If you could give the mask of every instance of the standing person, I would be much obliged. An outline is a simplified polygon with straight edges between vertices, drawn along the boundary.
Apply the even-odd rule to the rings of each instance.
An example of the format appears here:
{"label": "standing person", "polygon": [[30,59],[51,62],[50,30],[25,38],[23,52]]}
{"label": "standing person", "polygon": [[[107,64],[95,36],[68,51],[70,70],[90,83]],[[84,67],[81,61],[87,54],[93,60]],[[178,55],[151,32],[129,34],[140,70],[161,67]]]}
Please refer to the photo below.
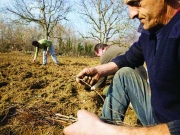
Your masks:
{"label": "standing person", "polygon": [[[125,53],[128,49],[124,47],[121,47],[117,45],[109,45],[101,43],[95,45],[94,50],[95,54],[100,57],[100,64],[105,64],[109,62],[116,57],[120,55],[126,54]],[[105,96],[109,87],[109,85],[114,75],[108,75],[110,76],[101,77],[96,84],[91,87],[91,90],[102,88],[105,86],[106,86],[103,91],[103,93]],[[135,68],[135,72],[139,73],[140,75],[146,79],[147,79],[147,76],[145,68],[142,66],[138,67],[140,68]]]}
{"label": "standing person", "polygon": [[39,51],[39,49],[43,49],[43,65],[46,65],[47,61],[47,57],[48,53],[50,53],[53,61],[54,61],[57,66],[58,64],[58,63],[55,52],[54,47],[51,41],[44,39],[42,39],[38,41],[33,41],[32,44],[35,48],[36,46],[36,49],[34,57],[33,62],[35,61],[38,55]]}
{"label": "standing person", "polygon": [[[180,4],[180,0],[125,0],[125,2],[128,6],[131,19],[138,18],[143,25],[143,29],[138,41],[132,45],[125,55],[118,56],[109,63],[91,68],[84,68],[77,76],[77,82],[81,78],[93,85],[100,77],[116,73],[107,94],[105,103],[103,108],[102,117],[109,119],[118,119],[122,120],[130,101],[131,102],[136,113],[143,126],[144,127],[137,127],[117,126],[104,123],[94,114],[84,110],[78,111],[78,121],[63,130],[66,135],[87,135],[91,134],[98,135],[103,134],[110,135],[114,134],[127,135],[137,135],[141,134],[148,135],[180,135],[180,57]],[[140,76],[130,73],[131,69],[126,67],[134,68],[141,65],[146,62],[149,77],[150,85],[143,79]],[[111,109],[108,109],[105,104],[110,104]]]}

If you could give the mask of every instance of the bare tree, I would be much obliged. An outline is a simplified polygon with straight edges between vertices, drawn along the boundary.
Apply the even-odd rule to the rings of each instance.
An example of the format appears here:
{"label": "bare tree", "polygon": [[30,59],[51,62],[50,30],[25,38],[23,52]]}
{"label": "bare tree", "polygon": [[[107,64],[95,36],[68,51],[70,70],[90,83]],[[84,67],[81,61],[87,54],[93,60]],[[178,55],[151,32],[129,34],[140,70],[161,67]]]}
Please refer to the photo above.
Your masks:
{"label": "bare tree", "polygon": [[130,20],[126,20],[126,22],[120,24],[117,29],[118,33],[118,36],[113,39],[112,42],[114,44],[118,44],[119,46],[123,46],[129,48],[131,44],[135,42],[138,38],[140,33],[138,31],[139,22],[140,21],[136,20],[128,19]]}
{"label": "bare tree", "polygon": [[67,14],[71,11],[71,7],[66,0],[11,0],[12,5],[9,5],[5,7],[5,10],[10,13],[14,14],[17,18],[14,19],[14,21],[22,23],[29,23],[33,22],[39,25],[40,25],[44,32],[45,33],[44,38],[48,39],[51,35],[55,26],[63,20],[67,20],[66,19]]}
{"label": "bare tree", "polygon": [[79,12],[82,16],[82,17],[87,23],[91,27],[88,36],[83,36],[85,35],[81,34],[84,38],[91,38],[97,40],[97,41],[102,43],[106,43],[111,39],[119,34],[119,28],[120,28],[122,23],[127,23],[127,22],[129,19],[127,12],[127,7],[124,3],[123,0],[81,0],[79,4],[78,2],[79,7],[80,5]]}

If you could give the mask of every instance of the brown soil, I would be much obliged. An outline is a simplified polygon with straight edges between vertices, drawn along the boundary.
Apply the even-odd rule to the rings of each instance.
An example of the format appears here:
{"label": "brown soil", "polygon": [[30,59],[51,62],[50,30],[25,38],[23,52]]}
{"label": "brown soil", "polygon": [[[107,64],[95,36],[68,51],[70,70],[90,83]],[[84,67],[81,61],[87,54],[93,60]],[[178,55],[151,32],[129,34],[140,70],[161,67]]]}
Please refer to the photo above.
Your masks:
{"label": "brown soil", "polygon": [[[29,54],[17,53],[13,53],[0,53],[0,135],[7,135],[11,134],[16,135],[61,135],[65,124],[59,123],[54,117],[55,114],[58,113],[69,116],[73,116],[76,117],[76,114],[79,109],[85,109],[95,113],[100,116],[102,108],[103,102],[100,96],[94,91],[89,91],[85,90],[83,86],[75,82],[75,77],[83,68],[88,67],[94,66],[99,64],[99,58],[71,57],[59,56],[57,57],[60,63],[59,67],[55,65],[49,55],[48,63],[45,67],[41,65],[43,57],[39,56],[36,63],[32,63],[33,54]],[[132,109],[128,109],[125,119],[125,122],[131,125],[135,125],[137,117]],[[99,93],[102,94],[102,90],[98,90]]]}

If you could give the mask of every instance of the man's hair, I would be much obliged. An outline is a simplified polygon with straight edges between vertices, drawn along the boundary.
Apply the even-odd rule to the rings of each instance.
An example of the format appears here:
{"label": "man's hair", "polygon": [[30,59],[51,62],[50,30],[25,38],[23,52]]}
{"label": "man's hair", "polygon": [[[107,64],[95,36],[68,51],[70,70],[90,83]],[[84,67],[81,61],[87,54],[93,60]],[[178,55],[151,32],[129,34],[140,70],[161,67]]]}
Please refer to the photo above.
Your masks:
{"label": "man's hair", "polygon": [[38,46],[39,45],[38,41],[32,41],[32,45],[34,46]]}
{"label": "man's hair", "polygon": [[94,51],[97,52],[98,52],[99,49],[103,49],[108,46],[107,44],[99,43],[94,46]]}

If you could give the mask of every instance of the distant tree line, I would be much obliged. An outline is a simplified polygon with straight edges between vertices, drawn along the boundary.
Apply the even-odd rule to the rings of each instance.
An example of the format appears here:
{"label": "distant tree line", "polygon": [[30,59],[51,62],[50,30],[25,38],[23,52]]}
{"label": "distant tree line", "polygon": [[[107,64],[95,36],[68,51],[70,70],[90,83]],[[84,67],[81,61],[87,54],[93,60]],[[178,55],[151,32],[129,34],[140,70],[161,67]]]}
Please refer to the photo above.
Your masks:
{"label": "distant tree line", "polygon": [[[41,39],[43,37],[42,33],[44,32],[40,31],[39,32],[40,28],[37,27],[39,26],[31,26],[27,27],[19,24],[14,23],[10,23],[2,21],[0,21],[0,52],[4,52],[19,51],[26,53],[32,53],[30,52],[34,51],[34,47],[31,44],[32,41]],[[90,41],[86,40],[78,39],[77,38],[73,36],[73,32],[71,32],[69,36],[64,33],[59,34],[59,38],[51,38],[48,40],[52,40],[53,43],[55,47],[56,53],[60,55],[88,55],[93,56],[93,50],[92,52],[93,45]]]}

